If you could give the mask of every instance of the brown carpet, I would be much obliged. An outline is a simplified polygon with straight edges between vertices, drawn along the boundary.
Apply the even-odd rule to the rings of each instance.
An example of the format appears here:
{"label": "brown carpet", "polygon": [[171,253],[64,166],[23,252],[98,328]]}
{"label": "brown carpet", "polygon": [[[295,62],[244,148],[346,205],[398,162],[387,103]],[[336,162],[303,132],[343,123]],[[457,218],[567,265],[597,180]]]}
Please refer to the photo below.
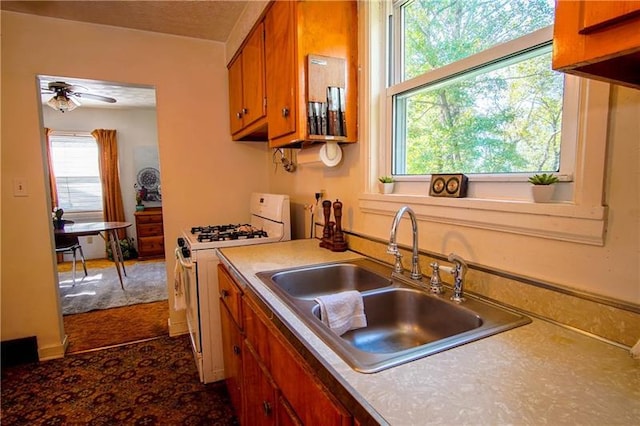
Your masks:
{"label": "brown carpet", "polygon": [[235,418],[223,381],[205,385],[199,381],[188,334],[176,338],[164,337],[146,342],[68,356],[61,359],[6,368],[2,369],[0,422],[3,426],[17,425],[235,425]]}
{"label": "brown carpet", "polygon": [[[134,305],[63,316],[64,327],[68,340],[67,354],[80,352],[148,339],[168,335],[168,328],[169,308],[168,301],[163,301]],[[96,269],[110,267],[114,267],[113,261],[105,259],[90,259],[86,261],[87,269]],[[72,267],[72,262],[59,262],[58,267],[58,272],[69,272]],[[129,268],[139,261],[135,260],[126,260],[125,267]],[[82,266],[79,260],[77,266],[78,271],[82,271]],[[151,262],[164,261],[160,260],[148,260],[143,262]]]}
{"label": "brown carpet", "polygon": [[66,353],[72,353],[137,341],[155,337],[168,335],[168,327],[169,309],[168,300],[134,305],[63,316],[65,332],[68,338],[69,345]]}

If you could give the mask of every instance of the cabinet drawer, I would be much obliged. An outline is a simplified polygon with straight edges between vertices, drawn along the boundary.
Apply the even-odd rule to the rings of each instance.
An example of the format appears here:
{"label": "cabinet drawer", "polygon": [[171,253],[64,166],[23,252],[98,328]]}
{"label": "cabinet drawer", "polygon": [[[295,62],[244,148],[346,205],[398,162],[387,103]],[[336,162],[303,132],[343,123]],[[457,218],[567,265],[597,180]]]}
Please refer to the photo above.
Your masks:
{"label": "cabinet drawer", "polygon": [[153,236],[159,236],[163,235],[163,223],[148,223],[146,224],[138,224],[137,231],[138,237]]}
{"label": "cabinet drawer", "polygon": [[242,292],[233,281],[224,267],[220,263],[218,266],[219,290],[220,298],[222,302],[228,309],[233,319],[242,330],[243,328],[242,315],[241,300]]}
{"label": "cabinet drawer", "polygon": [[138,238],[138,250],[141,252],[164,252],[164,236],[156,236],[154,237],[146,237]]}
{"label": "cabinet drawer", "polygon": [[148,223],[162,223],[163,218],[161,213],[156,213],[158,214],[141,215],[137,215],[136,218],[137,223],[141,224]]}

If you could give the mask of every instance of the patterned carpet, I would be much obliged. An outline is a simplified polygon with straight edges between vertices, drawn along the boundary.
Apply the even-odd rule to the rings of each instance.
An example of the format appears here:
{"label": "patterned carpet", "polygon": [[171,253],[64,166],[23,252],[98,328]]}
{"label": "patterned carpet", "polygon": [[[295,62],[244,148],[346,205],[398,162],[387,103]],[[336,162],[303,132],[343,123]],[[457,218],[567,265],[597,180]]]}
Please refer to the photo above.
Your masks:
{"label": "patterned carpet", "polygon": [[146,342],[69,356],[56,360],[7,368],[2,370],[0,424],[5,425],[119,425],[123,424],[140,425],[236,425],[236,420],[223,382],[205,385],[199,382],[188,335],[175,338],[164,337]]}

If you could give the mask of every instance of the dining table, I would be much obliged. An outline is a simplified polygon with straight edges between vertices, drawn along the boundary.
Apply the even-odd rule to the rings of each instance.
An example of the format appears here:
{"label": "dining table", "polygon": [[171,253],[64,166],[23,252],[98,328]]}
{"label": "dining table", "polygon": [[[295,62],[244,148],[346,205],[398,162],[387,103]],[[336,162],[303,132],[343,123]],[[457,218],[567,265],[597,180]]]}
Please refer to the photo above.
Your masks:
{"label": "dining table", "polygon": [[123,277],[123,273],[126,278],[126,272],[118,236],[118,230],[130,227],[132,223],[126,222],[85,222],[81,223],[67,223],[61,228],[54,228],[54,233],[57,235],[78,236],[87,236],[100,235],[104,241],[110,244],[116,269],[119,277],[121,287],[124,291]]}

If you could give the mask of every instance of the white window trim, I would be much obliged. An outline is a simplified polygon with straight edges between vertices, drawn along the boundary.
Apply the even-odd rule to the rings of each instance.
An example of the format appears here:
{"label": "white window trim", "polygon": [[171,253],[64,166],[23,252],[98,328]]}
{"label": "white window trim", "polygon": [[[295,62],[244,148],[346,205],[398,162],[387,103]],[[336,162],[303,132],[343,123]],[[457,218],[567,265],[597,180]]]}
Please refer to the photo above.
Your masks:
{"label": "white window trim", "polygon": [[360,96],[361,114],[362,158],[367,159],[365,188],[369,190],[359,196],[359,207],[364,214],[392,216],[403,204],[410,204],[419,220],[484,229],[578,243],[603,246],[606,228],[607,210],[603,203],[608,126],[610,85],[593,80],[580,79],[579,89],[581,93],[579,109],[581,113],[575,123],[569,123],[577,133],[576,161],[573,177],[571,200],[562,202],[539,204],[523,200],[466,198],[460,199],[437,198],[428,196],[428,184],[422,182],[423,194],[403,194],[403,185],[410,185],[411,179],[400,179],[397,185],[399,193],[385,195],[377,193],[377,176],[389,173],[385,156],[390,155],[387,140],[390,134],[386,111],[387,103],[384,73],[372,72],[386,66],[384,55],[379,46],[386,45],[385,14],[385,1],[375,2],[360,2],[362,20],[360,24],[361,63],[365,64],[361,77],[361,91]]}

